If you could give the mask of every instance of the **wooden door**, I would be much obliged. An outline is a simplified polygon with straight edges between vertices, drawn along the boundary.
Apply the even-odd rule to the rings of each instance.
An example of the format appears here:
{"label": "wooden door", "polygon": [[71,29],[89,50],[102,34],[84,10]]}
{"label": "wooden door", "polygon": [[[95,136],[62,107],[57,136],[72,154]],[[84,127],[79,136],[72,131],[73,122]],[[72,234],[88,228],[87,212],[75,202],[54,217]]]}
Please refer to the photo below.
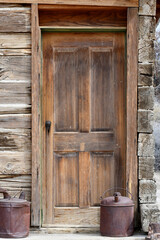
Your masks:
{"label": "wooden door", "polygon": [[[42,34],[43,46],[43,94],[42,98],[43,104],[43,166],[42,165],[43,176],[42,180],[43,186],[43,223],[63,226],[97,226],[99,223],[99,209],[100,197],[105,190],[111,187],[125,187],[126,178],[125,149],[125,39],[125,32],[112,33],[106,32],[89,32],[83,33],[79,32],[57,33],[46,32]],[[51,125],[50,129],[46,129],[45,122],[51,120]]]}

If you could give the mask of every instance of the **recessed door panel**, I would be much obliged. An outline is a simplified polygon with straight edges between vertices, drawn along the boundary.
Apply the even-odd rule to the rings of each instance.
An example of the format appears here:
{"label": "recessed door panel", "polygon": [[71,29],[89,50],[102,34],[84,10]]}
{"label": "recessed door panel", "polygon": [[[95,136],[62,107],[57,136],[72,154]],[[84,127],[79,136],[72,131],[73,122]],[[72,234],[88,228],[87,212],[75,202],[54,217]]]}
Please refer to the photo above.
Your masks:
{"label": "recessed door panel", "polygon": [[56,199],[55,204],[57,207],[74,206],[78,206],[78,190],[79,180],[78,176],[79,174],[78,167],[79,161],[78,157],[78,153],[60,153],[58,154],[54,153],[55,169],[55,186],[57,186],[55,189],[55,197]]}
{"label": "recessed door panel", "polygon": [[94,131],[103,131],[111,129],[115,128],[114,127],[114,118],[115,114],[114,103],[114,90],[113,65],[113,58],[112,49],[104,49],[98,48],[100,49],[93,49],[95,48],[91,49],[91,130]]}
{"label": "recessed door panel", "polygon": [[55,48],[53,50],[54,72],[54,109],[55,121],[55,131],[59,132],[64,131],[77,131],[78,129],[78,86],[76,56],[77,58],[76,49],[70,48]]}

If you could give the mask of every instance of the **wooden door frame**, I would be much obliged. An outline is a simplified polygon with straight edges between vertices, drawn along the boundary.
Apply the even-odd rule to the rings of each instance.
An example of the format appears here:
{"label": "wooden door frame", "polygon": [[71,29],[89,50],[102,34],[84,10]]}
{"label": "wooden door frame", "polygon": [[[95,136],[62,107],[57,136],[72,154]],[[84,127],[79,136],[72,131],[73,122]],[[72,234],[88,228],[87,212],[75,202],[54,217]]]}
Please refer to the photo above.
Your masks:
{"label": "wooden door frame", "polygon": [[77,0],[79,1],[73,0],[64,0],[66,1],[60,0],[6,0],[0,0],[0,3],[10,3],[31,4],[43,4],[54,5],[52,4],[59,5],[80,5],[97,6],[104,6],[125,7],[138,7],[139,5],[139,0],[103,0],[99,1],[95,0]]}
{"label": "wooden door frame", "polygon": [[[137,157],[137,89],[138,67],[138,28],[138,7],[130,8],[130,6],[127,10],[127,75],[126,104],[126,148],[126,186],[133,195],[137,206],[138,198],[137,194],[138,190]],[[39,24],[38,4],[32,4],[32,18],[31,16],[32,25],[31,29],[32,33],[32,192],[31,221],[31,225],[34,226],[41,227],[41,172],[42,150],[42,131],[41,118],[42,113],[41,108],[42,108],[41,99],[41,32]]]}

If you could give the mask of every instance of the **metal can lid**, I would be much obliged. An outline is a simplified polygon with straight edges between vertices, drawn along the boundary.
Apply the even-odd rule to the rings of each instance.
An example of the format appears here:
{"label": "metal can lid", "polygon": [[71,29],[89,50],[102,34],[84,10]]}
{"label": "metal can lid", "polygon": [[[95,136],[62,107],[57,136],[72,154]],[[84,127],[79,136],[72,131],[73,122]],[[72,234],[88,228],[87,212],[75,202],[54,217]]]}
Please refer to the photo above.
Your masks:
{"label": "metal can lid", "polygon": [[118,192],[114,193],[114,195],[103,199],[102,199],[100,204],[101,206],[105,206],[120,207],[120,206],[123,207],[134,206],[134,204],[133,200],[130,199],[130,198],[122,196],[121,195],[119,192]]}
{"label": "metal can lid", "polygon": [[15,198],[11,198],[9,199],[0,199],[0,207],[9,207],[7,208],[12,207],[28,207],[30,206],[30,202],[26,201],[28,200]]}
{"label": "metal can lid", "polygon": [[2,198],[4,199],[0,199],[0,203],[18,203],[16,202],[21,203],[25,203],[28,201],[24,199],[14,198],[6,199]]}

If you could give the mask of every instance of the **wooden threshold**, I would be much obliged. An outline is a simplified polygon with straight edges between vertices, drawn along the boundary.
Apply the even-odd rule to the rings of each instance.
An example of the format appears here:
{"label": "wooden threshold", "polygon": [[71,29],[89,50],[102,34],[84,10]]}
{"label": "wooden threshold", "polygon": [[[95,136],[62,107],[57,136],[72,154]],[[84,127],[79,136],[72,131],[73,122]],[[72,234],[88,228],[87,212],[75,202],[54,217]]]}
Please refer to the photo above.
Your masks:
{"label": "wooden threshold", "polygon": [[42,227],[47,228],[99,228],[99,225],[92,225],[94,226],[90,225],[68,225],[60,224],[62,225],[54,224],[42,224]]}
{"label": "wooden threshold", "polygon": [[31,4],[35,4],[33,3],[40,4],[46,4],[69,5],[82,5],[99,6],[107,6],[124,7],[138,7],[138,0],[103,0],[100,1],[96,0],[64,0],[66,1],[58,0],[0,0],[0,3],[19,3],[24,4],[22,3]]}
{"label": "wooden threshold", "polygon": [[[44,227],[43,227],[38,231],[40,232],[50,234],[60,234],[60,236],[62,236],[61,234],[72,234],[70,235],[74,234],[74,236],[79,233],[79,235],[80,233],[82,237],[83,235],[84,234],[89,235],[87,234],[92,234],[91,240],[92,238],[93,240],[93,234],[96,234],[96,240],[97,240],[97,233],[98,235],[100,231],[100,227],[99,226],[95,227],[76,227],[78,226],[65,227],[59,226],[61,227],[56,227],[50,226],[52,227],[46,226]],[[84,240],[89,240],[88,239],[88,237],[85,239],[84,237]]]}

